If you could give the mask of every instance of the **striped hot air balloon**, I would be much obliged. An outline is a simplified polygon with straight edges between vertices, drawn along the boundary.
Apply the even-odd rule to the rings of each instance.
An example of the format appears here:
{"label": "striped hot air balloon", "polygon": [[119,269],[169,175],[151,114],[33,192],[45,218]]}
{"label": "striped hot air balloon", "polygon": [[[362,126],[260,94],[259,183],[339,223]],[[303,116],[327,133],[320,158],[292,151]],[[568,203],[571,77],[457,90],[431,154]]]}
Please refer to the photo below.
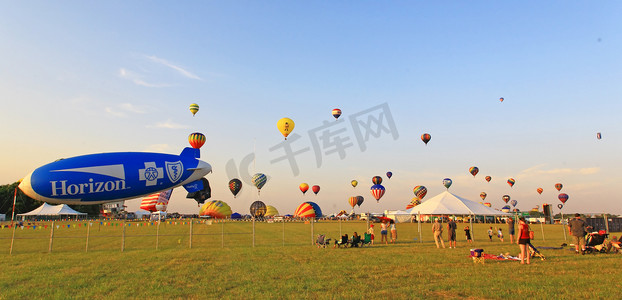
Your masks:
{"label": "striped hot air balloon", "polygon": [[217,200],[213,200],[205,203],[201,208],[199,214],[201,216],[210,216],[214,218],[222,219],[230,217],[232,215],[232,211],[229,205],[223,201]]}
{"label": "striped hot air balloon", "polygon": [[515,179],[511,178],[510,177],[507,181],[507,182],[510,187],[514,187],[513,186],[515,183],[516,182]]}
{"label": "striped hot air balloon", "polygon": [[420,204],[421,204],[421,200],[419,198],[415,197],[411,200],[411,201],[406,207],[406,209],[409,209],[414,207]]}
{"label": "striped hot air balloon", "polygon": [[480,195],[481,199],[484,200],[485,200],[486,196],[487,198],[487,193],[483,192],[481,192]]}
{"label": "striped hot air balloon", "polygon": [[543,188],[537,188],[537,190],[538,194],[542,194],[543,190]]}
{"label": "striped hot air balloon", "polygon": [[342,112],[340,109],[337,108],[332,110],[332,114],[335,119],[337,119],[341,116]]}
{"label": "striped hot air balloon", "polygon": [[502,199],[506,204],[510,201],[511,197],[508,195],[504,195],[503,194]]}
{"label": "striped hot air balloon", "polygon": [[358,200],[356,196],[352,196],[354,197],[350,197],[348,201],[349,201],[350,206],[353,208],[357,205]]}
{"label": "striped hot air balloon", "polygon": [[322,216],[322,213],[320,208],[316,203],[312,202],[304,202],[297,208],[294,214],[294,217],[305,218],[318,218]]}
{"label": "striped hot air balloon", "polygon": [[380,198],[385,194],[385,189],[382,185],[378,184],[376,184],[371,187],[370,191],[373,197],[379,202]]}
{"label": "striped hot air balloon", "polygon": [[492,176],[485,176],[485,180],[488,182],[490,182],[492,178],[490,177]]}
{"label": "striped hot air balloon", "polygon": [[479,168],[475,166],[469,168],[469,172],[475,177],[479,171]]}
{"label": "striped hot air balloon", "polygon": [[188,140],[190,144],[193,148],[197,149],[201,148],[204,144],[206,140],[206,139],[205,135],[201,133],[196,132],[189,135]]}
{"label": "striped hot air balloon", "polygon": [[192,103],[189,107],[189,109],[193,115],[193,118],[194,116],[199,110],[199,105],[195,103]]}
{"label": "striped hot air balloon", "polygon": [[259,193],[261,189],[265,184],[267,182],[267,178],[265,174],[260,173],[256,173],[252,178],[251,180],[253,184],[254,185],[255,185],[258,190],[258,194]]}
{"label": "striped hot air balloon", "polygon": [[158,203],[167,204],[170,198],[172,193],[172,189],[168,190],[157,193],[155,193],[143,198],[141,202],[140,209],[141,209],[152,212],[158,211],[159,210],[155,207]]}
{"label": "striped hot air balloon", "polygon": [[415,188],[414,186],[413,192],[417,198],[421,200],[422,199],[426,196],[427,192],[427,188],[424,186],[416,186]]}

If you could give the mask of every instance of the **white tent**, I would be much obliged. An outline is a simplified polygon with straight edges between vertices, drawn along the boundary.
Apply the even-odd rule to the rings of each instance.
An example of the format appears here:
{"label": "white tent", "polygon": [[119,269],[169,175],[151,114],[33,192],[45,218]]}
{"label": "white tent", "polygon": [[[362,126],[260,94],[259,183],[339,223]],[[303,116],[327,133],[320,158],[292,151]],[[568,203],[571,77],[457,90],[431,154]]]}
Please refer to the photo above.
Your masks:
{"label": "white tent", "polygon": [[74,210],[65,204],[56,205],[52,205],[45,203],[38,208],[29,212],[21,214],[18,214],[18,216],[26,217],[27,216],[84,216],[88,214],[80,212]]}
{"label": "white tent", "polygon": [[469,215],[492,216],[507,216],[512,215],[491,208],[477,202],[460,197],[447,191],[446,191],[412,208],[405,211],[406,214],[413,215],[421,214],[422,215]]}

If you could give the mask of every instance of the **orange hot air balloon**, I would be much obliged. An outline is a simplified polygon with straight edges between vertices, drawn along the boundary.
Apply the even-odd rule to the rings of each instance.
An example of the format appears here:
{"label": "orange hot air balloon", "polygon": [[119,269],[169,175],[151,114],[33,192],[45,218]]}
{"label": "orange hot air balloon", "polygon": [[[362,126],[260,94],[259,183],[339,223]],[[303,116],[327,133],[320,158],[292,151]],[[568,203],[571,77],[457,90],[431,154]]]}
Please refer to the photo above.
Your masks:
{"label": "orange hot air balloon", "polygon": [[190,144],[192,147],[197,149],[201,148],[204,144],[206,140],[206,136],[201,133],[196,132],[189,135],[188,140]]}
{"label": "orange hot air balloon", "polygon": [[543,190],[542,188],[537,188],[537,192],[540,194],[542,194]]}
{"label": "orange hot air balloon", "polygon": [[490,177],[492,176],[485,176],[485,180],[488,182],[490,182],[492,178]]}
{"label": "orange hot air balloon", "polygon": [[306,183],[303,183],[299,185],[299,188],[303,194],[303,195],[308,191],[309,187],[310,186]]}
{"label": "orange hot air balloon", "polygon": [[556,183],[555,186],[555,187],[559,192],[563,187],[564,186],[560,183]]}
{"label": "orange hot air balloon", "polygon": [[349,203],[352,207],[353,208],[357,205],[358,201],[358,198],[355,196],[349,198]]}

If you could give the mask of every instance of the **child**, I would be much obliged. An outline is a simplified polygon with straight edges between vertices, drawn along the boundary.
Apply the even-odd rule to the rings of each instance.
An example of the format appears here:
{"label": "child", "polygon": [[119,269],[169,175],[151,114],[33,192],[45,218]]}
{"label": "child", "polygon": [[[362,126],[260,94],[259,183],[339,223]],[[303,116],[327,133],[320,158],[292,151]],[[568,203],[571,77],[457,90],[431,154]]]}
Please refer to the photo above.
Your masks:
{"label": "child", "polygon": [[466,237],[467,242],[470,243],[472,242],[470,231],[469,225],[468,227],[467,225],[464,229]]}
{"label": "child", "polygon": [[498,237],[502,243],[503,242],[504,242],[502,230],[501,228],[498,228]]}
{"label": "child", "polygon": [[490,242],[492,242],[493,231],[493,227],[490,227],[488,230],[488,234]]}
{"label": "child", "polygon": [[373,229],[374,225],[372,224],[370,224],[370,226],[368,230],[367,229],[367,233],[371,235],[371,245],[374,245],[374,227]]}

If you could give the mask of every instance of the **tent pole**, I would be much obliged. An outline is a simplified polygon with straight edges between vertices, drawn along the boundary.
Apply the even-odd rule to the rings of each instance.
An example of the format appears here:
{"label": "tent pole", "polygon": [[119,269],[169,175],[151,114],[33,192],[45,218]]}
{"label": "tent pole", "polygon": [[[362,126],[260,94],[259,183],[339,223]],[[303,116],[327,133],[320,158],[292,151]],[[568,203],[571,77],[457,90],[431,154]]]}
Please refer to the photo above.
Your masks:
{"label": "tent pole", "polygon": [[564,235],[564,240],[567,241],[566,229],[565,227],[564,220],[563,211],[560,211],[561,215],[561,222],[560,222],[562,226],[562,230]]}
{"label": "tent pole", "polygon": [[417,215],[418,217],[418,224],[419,236],[419,240],[421,244],[422,242],[422,238],[421,221],[421,217],[420,212],[419,210]]}
{"label": "tent pole", "polygon": [[471,240],[474,241],[474,236],[473,223],[473,219],[474,215],[471,215],[470,218],[470,226]]}
{"label": "tent pole", "polygon": [[543,227],[543,222],[540,222],[541,226],[542,236],[544,242],[545,240],[545,239]]}
{"label": "tent pole", "polygon": [[17,187],[16,187],[14,192],[14,196],[13,207],[12,212],[11,225],[13,225],[15,213],[16,197],[17,191]]}

